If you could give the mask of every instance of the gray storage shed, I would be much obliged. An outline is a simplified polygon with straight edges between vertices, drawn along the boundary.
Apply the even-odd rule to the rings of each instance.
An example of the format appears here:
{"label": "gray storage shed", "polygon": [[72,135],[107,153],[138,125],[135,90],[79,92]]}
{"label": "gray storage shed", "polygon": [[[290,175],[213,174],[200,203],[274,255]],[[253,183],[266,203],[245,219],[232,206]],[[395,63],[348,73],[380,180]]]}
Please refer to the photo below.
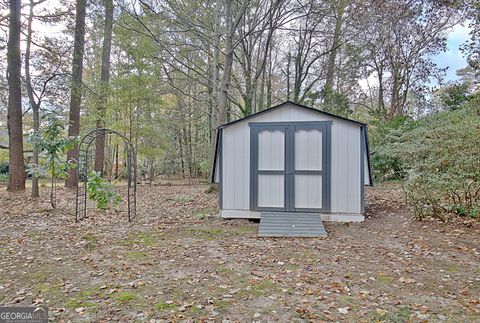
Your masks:
{"label": "gray storage shed", "polygon": [[221,126],[218,130],[212,181],[219,184],[220,210],[222,218],[261,218],[261,212],[283,212],[318,213],[323,221],[364,221],[364,185],[372,185],[368,146],[367,125],[362,123],[288,101],[271,108]]}

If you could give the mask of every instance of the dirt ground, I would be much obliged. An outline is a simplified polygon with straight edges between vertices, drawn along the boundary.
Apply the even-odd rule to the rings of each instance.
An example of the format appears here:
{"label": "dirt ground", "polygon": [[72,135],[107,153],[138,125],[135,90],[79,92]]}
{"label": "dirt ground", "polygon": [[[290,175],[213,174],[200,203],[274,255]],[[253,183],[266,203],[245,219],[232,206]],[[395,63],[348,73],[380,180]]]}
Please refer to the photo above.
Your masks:
{"label": "dirt ground", "polygon": [[43,304],[48,306],[50,317],[55,321],[214,321],[219,322],[276,321],[416,322],[421,321],[480,322],[480,226],[478,222],[471,224],[446,224],[435,221],[420,222],[412,220],[403,201],[401,192],[394,184],[367,189],[367,220],[360,224],[325,224],[329,234],[327,239],[257,238],[258,224],[243,220],[222,220],[217,217],[217,198],[215,193],[206,193],[206,185],[163,185],[159,186],[140,186],[138,192],[138,214],[131,224],[127,222],[124,213],[90,211],[87,220],[74,223],[74,192],[60,189],[58,209],[53,210],[49,207],[47,190],[41,192],[44,197],[39,201],[29,200],[28,192],[12,194],[0,189],[0,305],[19,305]]}

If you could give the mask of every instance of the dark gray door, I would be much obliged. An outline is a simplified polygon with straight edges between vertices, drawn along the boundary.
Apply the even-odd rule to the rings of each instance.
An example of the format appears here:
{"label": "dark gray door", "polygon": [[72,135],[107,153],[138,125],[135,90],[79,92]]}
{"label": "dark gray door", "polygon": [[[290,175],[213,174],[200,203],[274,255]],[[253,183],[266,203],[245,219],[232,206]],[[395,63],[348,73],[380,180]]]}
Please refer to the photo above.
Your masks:
{"label": "dark gray door", "polygon": [[250,196],[251,204],[251,209],[265,211],[327,212],[330,208],[330,130],[331,122],[294,122],[290,123],[250,123],[251,131],[251,192]]}

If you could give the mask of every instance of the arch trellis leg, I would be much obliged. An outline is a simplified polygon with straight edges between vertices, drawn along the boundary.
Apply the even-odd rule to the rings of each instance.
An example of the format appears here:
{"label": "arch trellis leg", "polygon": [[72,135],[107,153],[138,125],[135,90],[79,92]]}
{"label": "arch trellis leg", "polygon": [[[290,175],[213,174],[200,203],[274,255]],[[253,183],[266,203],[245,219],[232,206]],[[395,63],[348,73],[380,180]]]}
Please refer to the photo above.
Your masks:
{"label": "arch trellis leg", "polygon": [[77,175],[78,181],[76,199],[76,210],[75,218],[77,222],[87,217],[87,191],[88,183],[89,165],[94,158],[89,153],[91,152],[90,147],[98,135],[117,135],[124,141],[127,158],[126,159],[128,185],[127,183],[127,203],[128,221],[131,221],[136,215],[136,167],[136,153],[129,139],[114,130],[102,128],[100,129],[94,129],[83,136],[77,147],[78,154]]}

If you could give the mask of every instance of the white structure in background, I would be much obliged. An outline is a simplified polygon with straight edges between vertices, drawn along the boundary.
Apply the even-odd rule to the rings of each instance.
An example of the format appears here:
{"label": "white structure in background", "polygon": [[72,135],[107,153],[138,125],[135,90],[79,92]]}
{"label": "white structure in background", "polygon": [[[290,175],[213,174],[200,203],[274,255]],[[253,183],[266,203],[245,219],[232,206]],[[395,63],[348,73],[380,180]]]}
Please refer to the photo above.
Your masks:
{"label": "white structure in background", "polygon": [[368,125],[288,101],[274,107],[221,126],[218,131],[214,170],[212,181],[219,184],[220,210],[222,218],[261,218],[261,211],[312,213],[319,213],[322,220],[333,221],[364,221],[364,185],[372,185],[368,145],[367,126]]}

